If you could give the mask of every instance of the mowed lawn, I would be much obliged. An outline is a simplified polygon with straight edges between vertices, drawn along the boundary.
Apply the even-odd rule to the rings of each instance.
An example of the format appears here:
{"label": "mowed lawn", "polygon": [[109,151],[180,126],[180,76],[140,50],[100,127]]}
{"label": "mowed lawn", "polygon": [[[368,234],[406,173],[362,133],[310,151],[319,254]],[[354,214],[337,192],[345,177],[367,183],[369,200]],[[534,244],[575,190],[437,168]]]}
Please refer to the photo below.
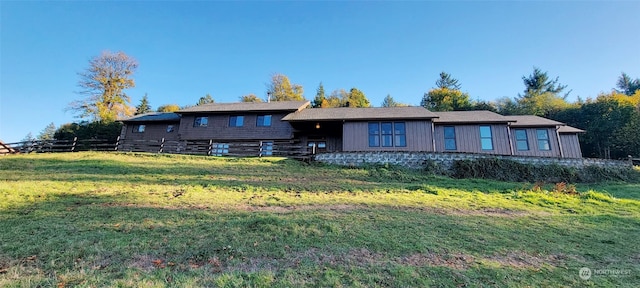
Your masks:
{"label": "mowed lawn", "polygon": [[[143,287],[287,287],[310,286],[333,287],[475,287],[479,286],[512,287],[603,287],[640,287],[640,183],[577,184],[577,193],[553,192],[554,183],[540,185],[430,176],[422,172],[389,167],[346,168],[275,158],[227,158],[169,155],[83,152],[79,153],[37,154],[0,157],[0,287],[102,287],[106,286]],[[578,275],[582,266],[592,269],[591,279],[583,280]]]}

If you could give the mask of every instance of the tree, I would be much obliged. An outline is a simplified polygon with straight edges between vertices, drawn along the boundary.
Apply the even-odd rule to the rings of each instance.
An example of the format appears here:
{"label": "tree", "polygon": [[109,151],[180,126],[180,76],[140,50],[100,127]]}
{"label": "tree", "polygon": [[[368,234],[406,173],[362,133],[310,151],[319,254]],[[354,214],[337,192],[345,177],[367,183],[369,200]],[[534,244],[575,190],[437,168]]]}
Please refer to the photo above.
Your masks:
{"label": "tree", "polygon": [[148,113],[152,111],[152,109],[149,103],[147,94],[145,92],[145,94],[141,100],[139,105],[137,106],[136,107],[136,111],[134,115],[138,115]]}
{"label": "tree", "polygon": [[423,95],[421,102],[421,106],[433,111],[443,111],[466,110],[470,109],[472,105],[469,95],[459,90],[461,86],[458,80],[453,78],[451,75],[445,72],[440,72],[440,78],[435,82],[436,87]]}
{"label": "tree", "polygon": [[565,99],[571,91],[566,93],[561,96],[560,93],[566,89],[567,85],[563,85],[559,83],[558,77],[552,80],[548,76],[547,72],[543,72],[535,66],[532,75],[522,77],[525,87],[524,94],[517,97],[516,100],[518,107],[518,114],[529,114],[541,116],[546,116],[556,110],[565,108],[569,106]]}
{"label": "tree", "polygon": [[[549,79],[547,72],[543,72],[538,68],[534,66],[534,70],[532,74],[528,76],[523,76],[522,79],[525,85],[524,95],[520,95],[521,98],[524,98],[532,96],[539,95],[546,93],[551,93],[557,95],[566,89],[568,85],[563,85],[559,83],[559,76],[552,80]],[[569,91],[561,97],[565,99],[571,91]]]}
{"label": "tree", "polygon": [[43,129],[38,136],[38,140],[52,140],[54,139],[54,135],[56,131],[56,127],[54,123],[52,122]]}
{"label": "tree", "polygon": [[622,93],[629,96],[633,95],[636,91],[640,90],[640,78],[637,78],[634,80],[625,73],[623,72],[621,76],[618,78],[617,87],[620,90],[616,90],[620,93]]}
{"label": "tree", "polygon": [[206,96],[200,97],[200,98],[198,102],[197,101],[196,106],[200,106],[201,105],[213,103],[215,102],[211,95],[209,94],[204,95]]}
{"label": "tree", "polygon": [[468,110],[472,107],[469,95],[458,90],[453,90],[446,88],[435,88],[424,94],[423,98],[420,105],[432,111],[451,111]]}
{"label": "tree", "polygon": [[459,81],[458,80],[451,77],[452,76],[444,71],[440,73],[439,77],[441,78],[436,81],[436,87],[439,88],[445,88],[451,90],[460,90],[462,86],[458,83]]}
{"label": "tree", "polygon": [[158,107],[157,112],[173,112],[177,111],[181,109],[177,104],[169,104],[165,105],[162,105]]}
{"label": "tree", "polygon": [[303,86],[296,84],[291,84],[287,76],[280,74],[274,74],[271,78],[271,82],[268,86],[268,90],[267,92],[270,97],[269,101],[297,101],[304,100],[303,91]]}
{"label": "tree", "polygon": [[389,93],[384,99],[381,106],[384,107],[404,107],[409,106],[409,105],[402,103],[398,102],[397,103]]}
{"label": "tree", "polygon": [[342,89],[336,89],[338,90],[334,90],[322,105],[321,108],[329,108],[346,107],[346,103],[349,96],[349,94],[346,90]]}
{"label": "tree", "polygon": [[321,81],[317,89],[316,95],[312,103],[312,107],[315,108],[324,108],[323,106],[329,105],[327,103],[327,101],[325,95],[325,91],[322,83]]}
{"label": "tree", "polygon": [[263,102],[263,100],[259,98],[254,94],[250,94],[242,96],[240,98],[241,103],[242,102]]}
{"label": "tree", "polygon": [[120,122],[83,122],[79,123],[67,123],[60,126],[55,132],[54,139],[61,140],[66,140],[70,141],[77,137],[77,139],[98,139],[111,141],[115,141],[121,132],[123,124]]}
{"label": "tree", "polygon": [[77,74],[81,77],[77,85],[82,89],[79,94],[87,96],[81,100],[71,102],[68,108],[81,114],[77,117],[84,118],[90,117],[95,121],[105,121],[110,122],[122,118],[133,115],[134,111],[130,104],[130,98],[123,90],[135,87],[135,83],[132,77],[138,66],[137,61],[123,52],[112,53],[106,50],[99,56],[92,58],[89,62],[89,68]]}
{"label": "tree", "polygon": [[362,108],[363,107],[370,107],[370,103],[368,99],[366,97],[364,93],[356,88],[352,88],[349,93],[346,100],[345,106],[348,107]]}

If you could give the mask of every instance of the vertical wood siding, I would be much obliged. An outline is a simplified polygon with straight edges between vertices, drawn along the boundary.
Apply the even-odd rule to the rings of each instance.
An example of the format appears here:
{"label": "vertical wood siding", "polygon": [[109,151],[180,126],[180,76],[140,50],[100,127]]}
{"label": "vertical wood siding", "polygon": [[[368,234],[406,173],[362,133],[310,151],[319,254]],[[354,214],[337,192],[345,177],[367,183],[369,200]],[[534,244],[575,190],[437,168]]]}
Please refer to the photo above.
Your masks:
{"label": "vertical wood siding", "polygon": [[[512,139],[514,151],[514,155],[523,156],[530,156],[553,157],[561,157],[557,136],[555,128],[511,128],[512,132]],[[537,132],[535,132],[539,129],[546,129],[549,136],[550,146],[551,150],[540,150],[538,145]],[[515,129],[522,129],[526,131],[529,150],[524,150],[520,151],[517,149],[517,145]]]}
{"label": "vertical wood siding", "polygon": [[582,154],[577,134],[571,133],[569,134],[565,133],[560,134],[560,139],[562,144],[564,156],[566,158],[582,158]]}
{"label": "vertical wood siding", "polygon": [[[271,126],[265,127],[259,127],[256,125],[257,115],[266,115],[262,113],[239,113],[231,115],[244,116],[243,127],[229,127],[229,114],[219,115],[221,114],[209,114],[183,115],[180,126],[180,136],[182,140],[212,139],[221,140],[268,140],[293,139],[293,131],[291,126],[288,122],[280,120],[287,114],[279,113],[272,113]],[[204,127],[193,127],[195,117],[208,117],[208,126]]]}
{"label": "vertical wood siding", "polygon": [[[179,133],[180,123],[177,122],[173,123],[165,123],[141,123],[137,124],[128,123],[123,126],[123,130],[121,134],[121,139],[134,140],[154,140],[159,141],[163,138],[165,138],[165,141],[170,141],[179,140]],[[137,125],[145,125],[145,131],[141,133],[133,132],[134,127],[137,127]],[[174,132],[167,132],[166,130],[168,125],[174,125]]]}
{"label": "vertical wood siding", "polygon": [[[510,151],[507,127],[505,124],[498,124],[486,125],[491,126],[493,145],[493,150],[482,150],[481,145],[479,127],[484,125],[469,125],[436,125],[435,130],[436,152],[456,152],[479,153],[505,155],[510,155]],[[444,150],[444,126],[451,126],[455,127],[456,145],[457,150]]]}
{"label": "vertical wood siding", "polygon": [[343,138],[342,145],[343,151],[428,151],[432,151],[431,121],[426,120],[424,121],[370,121],[373,122],[405,122],[406,138],[406,147],[369,147],[368,122],[346,122],[343,126]]}

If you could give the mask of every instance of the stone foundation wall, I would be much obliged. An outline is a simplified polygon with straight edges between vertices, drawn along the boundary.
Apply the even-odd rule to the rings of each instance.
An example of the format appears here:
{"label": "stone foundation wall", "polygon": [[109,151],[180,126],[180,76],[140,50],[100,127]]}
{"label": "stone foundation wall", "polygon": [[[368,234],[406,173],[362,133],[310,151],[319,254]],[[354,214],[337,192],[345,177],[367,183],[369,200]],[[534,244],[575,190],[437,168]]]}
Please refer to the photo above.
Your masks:
{"label": "stone foundation wall", "polygon": [[599,159],[581,158],[564,158],[512,156],[462,153],[413,152],[336,152],[332,153],[323,153],[315,156],[315,160],[324,163],[348,166],[359,166],[367,164],[390,164],[402,166],[415,169],[420,169],[424,168],[426,163],[432,161],[438,164],[445,169],[450,169],[455,160],[472,160],[484,158],[503,159],[516,161],[521,163],[537,165],[547,165],[554,164],[571,167],[579,168],[583,168],[587,166],[593,166],[617,168],[628,168],[633,167],[629,161]]}

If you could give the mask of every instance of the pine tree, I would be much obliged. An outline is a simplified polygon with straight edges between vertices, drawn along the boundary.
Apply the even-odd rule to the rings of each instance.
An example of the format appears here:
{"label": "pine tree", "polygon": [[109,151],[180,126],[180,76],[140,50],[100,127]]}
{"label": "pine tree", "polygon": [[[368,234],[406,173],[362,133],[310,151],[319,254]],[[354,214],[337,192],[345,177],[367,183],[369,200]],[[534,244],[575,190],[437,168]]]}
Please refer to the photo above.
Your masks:
{"label": "pine tree", "polygon": [[141,100],[139,105],[137,107],[136,105],[136,110],[135,115],[138,115],[148,113],[152,111],[152,109],[149,103],[147,94],[145,92],[145,94]]}
{"label": "pine tree", "polygon": [[398,105],[398,104],[389,93],[384,99],[381,106],[384,107],[397,107]]}
{"label": "pine tree", "polygon": [[317,87],[317,92],[315,97],[312,103],[312,107],[315,108],[323,108],[323,103],[326,105],[327,100],[326,100],[324,87],[321,81],[318,88]]}
{"label": "pine tree", "polygon": [[38,136],[38,140],[52,140],[54,139],[54,135],[56,131],[56,127],[54,123],[52,122],[43,129]]}

